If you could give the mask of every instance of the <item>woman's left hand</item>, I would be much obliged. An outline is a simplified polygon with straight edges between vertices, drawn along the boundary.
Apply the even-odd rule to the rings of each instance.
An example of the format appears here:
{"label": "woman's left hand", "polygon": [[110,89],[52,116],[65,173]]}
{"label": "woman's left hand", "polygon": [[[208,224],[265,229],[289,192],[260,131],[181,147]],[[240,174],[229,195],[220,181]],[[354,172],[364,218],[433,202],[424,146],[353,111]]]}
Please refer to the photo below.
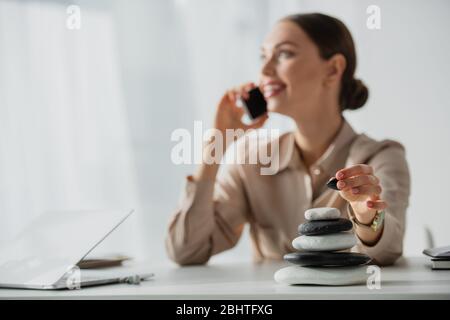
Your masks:
{"label": "woman's left hand", "polygon": [[387,209],[387,203],[379,198],[382,191],[379,179],[374,174],[373,169],[371,166],[364,164],[358,164],[339,170],[335,176],[338,180],[337,186],[342,197],[349,202],[357,218],[361,223],[368,224],[372,222],[377,211]]}

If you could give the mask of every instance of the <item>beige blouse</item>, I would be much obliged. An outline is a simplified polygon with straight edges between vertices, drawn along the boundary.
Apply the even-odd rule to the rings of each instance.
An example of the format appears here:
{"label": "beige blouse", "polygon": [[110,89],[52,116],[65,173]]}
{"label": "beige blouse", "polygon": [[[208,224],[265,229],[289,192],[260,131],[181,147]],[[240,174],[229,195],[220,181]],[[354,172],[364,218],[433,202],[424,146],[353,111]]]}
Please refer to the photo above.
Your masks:
{"label": "beige blouse", "polygon": [[170,258],[180,264],[199,264],[206,263],[212,255],[231,248],[238,242],[245,224],[249,222],[254,260],[281,259],[284,254],[295,251],[291,244],[293,239],[298,236],[297,226],[305,221],[304,213],[308,208],[319,207],[334,207],[340,209],[343,217],[348,217],[347,203],[337,192],[326,187],[326,181],[340,169],[356,164],[368,164],[372,166],[375,174],[380,180],[382,190],[381,199],[388,202],[381,239],[373,246],[367,246],[359,240],[357,244],[351,251],[366,253],[380,265],[392,264],[402,253],[406,211],[408,206],[410,190],[410,177],[404,147],[398,142],[391,140],[376,141],[364,134],[357,134],[345,119],[343,124],[334,141],[320,159],[307,170],[297,150],[293,132],[286,133],[278,138],[280,154],[278,169],[274,175],[261,175],[259,164],[227,164],[215,181],[194,181],[191,176],[186,179],[184,191],[177,209],[170,221],[166,241],[166,248]]}

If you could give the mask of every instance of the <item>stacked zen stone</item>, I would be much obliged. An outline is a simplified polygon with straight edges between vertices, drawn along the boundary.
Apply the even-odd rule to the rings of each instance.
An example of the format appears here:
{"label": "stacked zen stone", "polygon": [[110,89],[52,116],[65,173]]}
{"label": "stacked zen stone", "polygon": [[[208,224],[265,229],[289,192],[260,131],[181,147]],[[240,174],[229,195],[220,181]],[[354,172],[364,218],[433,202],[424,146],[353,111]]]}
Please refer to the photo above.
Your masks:
{"label": "stacked zen stone", "polygon": [[357,241],[355,234],[351,231],[353,226],[351,220],[340,218],[341,214],[337,208],[312,208],[305,212],[305,217],[308,221],[300,225],[298,229],[300,236],[293,240],[292,246],[299,251],[284,255],[285,260],[293,264],[293,266],[286,267],[277,271],[274,276],[275,280],[280,283],[287,284],[344,285],[356,284],[365,282],[367,278],[366,269],[364,265],[370,261],[370,257],[364,254],[347,252],[337,252],[335,251],[346,250],[356,245]]}

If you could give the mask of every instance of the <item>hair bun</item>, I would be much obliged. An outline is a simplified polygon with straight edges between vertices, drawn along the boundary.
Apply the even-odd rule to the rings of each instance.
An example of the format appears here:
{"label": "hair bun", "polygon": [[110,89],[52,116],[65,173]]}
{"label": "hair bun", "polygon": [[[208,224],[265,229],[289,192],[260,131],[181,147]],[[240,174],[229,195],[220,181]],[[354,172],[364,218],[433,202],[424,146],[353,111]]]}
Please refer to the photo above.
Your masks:
{"label": "hair bun", "polygon": [[368,88],[367,88],[361,80],[353,78],[350,83],[345,109],[355,110],[363,106],[366,102],[368,98],[369,94]]}

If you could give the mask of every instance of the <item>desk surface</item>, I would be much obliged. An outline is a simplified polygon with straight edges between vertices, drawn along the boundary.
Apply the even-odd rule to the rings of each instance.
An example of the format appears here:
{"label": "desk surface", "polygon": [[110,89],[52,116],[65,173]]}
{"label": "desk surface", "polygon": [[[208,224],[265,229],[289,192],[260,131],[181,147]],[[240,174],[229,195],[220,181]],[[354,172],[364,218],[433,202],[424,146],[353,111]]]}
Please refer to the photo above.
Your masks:
{"label": "desk surface", "polygon": [[[427,258],[402,258],[393,266],[381,268],[381,288],[369,290],[366,285],[333,287],[325,286],[289,286],[278,284],[273,280],[273,273],[280,268],[289,265],[284,262],[266,262],[262,264],[242,263],[215,263],[204,266],[179,267],[171,264],[163,266],[149,264],[129,265],[124,267],[119,271],[142,272],[155,272],[155,278],[137,285],[119,284],[71,290],[49,291],[37,290],[0,289],[0,299],[132,299],[450,299],[450,270],[431,271]],[[107,272],[115,272],[110,268]]]}

